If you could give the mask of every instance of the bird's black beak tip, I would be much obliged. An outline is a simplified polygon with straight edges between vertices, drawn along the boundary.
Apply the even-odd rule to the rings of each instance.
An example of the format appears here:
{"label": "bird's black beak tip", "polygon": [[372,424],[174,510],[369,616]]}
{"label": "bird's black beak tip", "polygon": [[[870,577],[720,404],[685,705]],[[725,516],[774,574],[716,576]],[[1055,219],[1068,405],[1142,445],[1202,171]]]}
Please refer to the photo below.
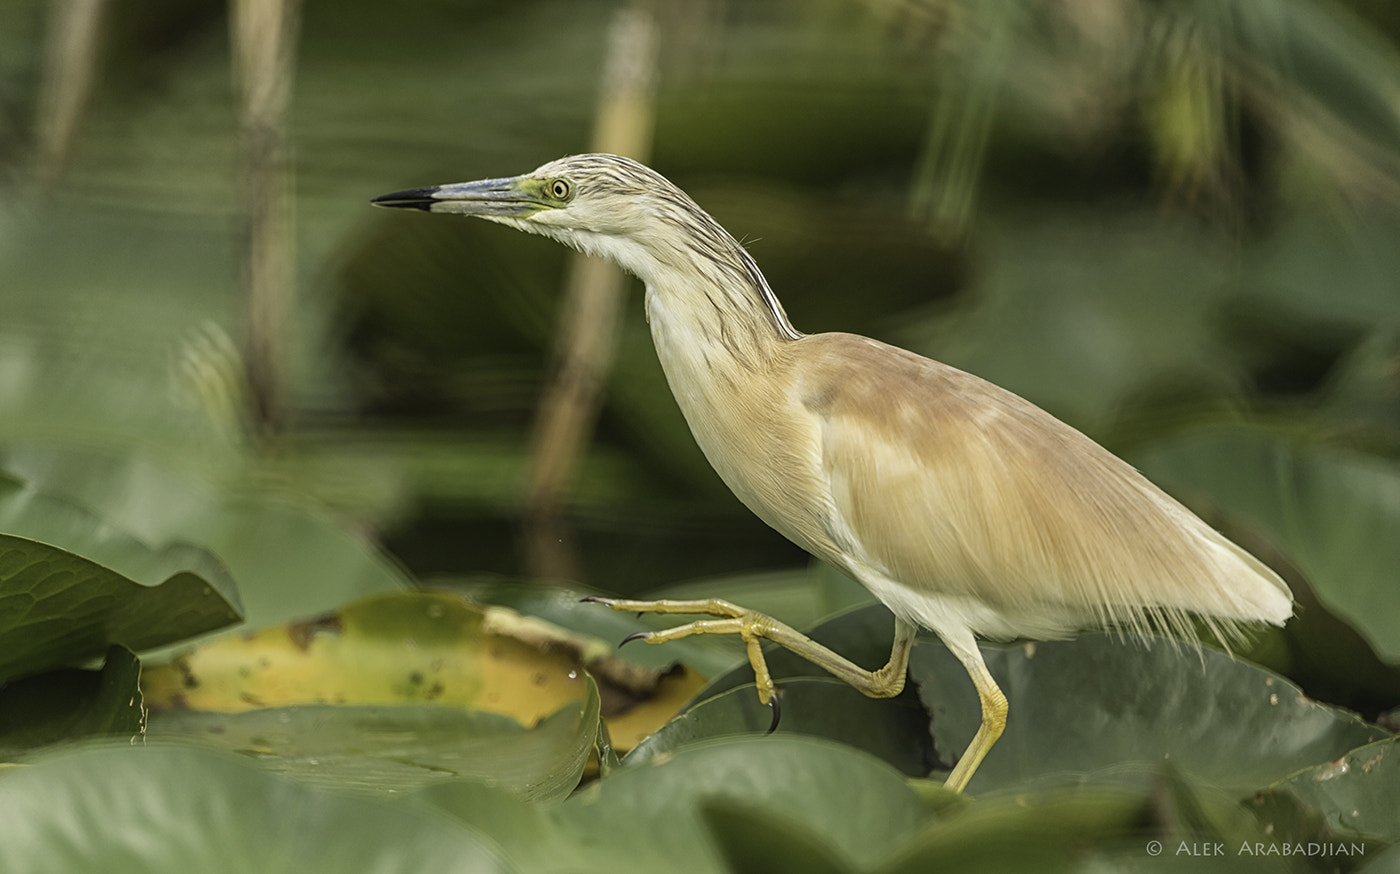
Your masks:
{"label": "bird's black beak tip", "polygon": [[433,196],[437,189],[436,187],[426,187],[395,192],[375,197],[370,201],[371,205],[392,208],[408,208],[429,211],[435,200]]}

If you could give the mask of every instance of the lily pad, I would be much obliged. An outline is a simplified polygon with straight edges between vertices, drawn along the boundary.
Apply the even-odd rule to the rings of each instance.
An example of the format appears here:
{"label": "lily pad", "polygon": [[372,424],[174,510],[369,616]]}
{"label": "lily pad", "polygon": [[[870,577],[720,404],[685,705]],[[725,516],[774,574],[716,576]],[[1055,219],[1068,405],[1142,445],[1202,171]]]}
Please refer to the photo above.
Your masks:
{"label": "lily pad", "polygon": [[856,867],[870,867],[924,818],[922,803],[900,774],[869,755],[816,738],[781,737],[729,738],[686,748],[643,764],[626,766],[554,807],[527,806],[478,784],[451,781],[427,788],[420,796],[489,837],[521,872],[555,871],[653,874],[657,871],[719,872],[728,870],[710,832],[710,824],[749,809],[793,825],[795,829],[821,835],[825,844]]}
{"label": "lily pad", "polygon": [[714,844],[730,872],[748,872],[800,871],[804,874],[847,874],[856,870],[846,858],[826,841],[823,835],[793,822],[779,812],[740,803],[701,805],[700,812]]}
{"label": "lily pad", "polygon": [[1102,783],[1055,787],[1033,792],[1017,792],[984,797],[929,821],[900,848],[879,874],[896,874],[935,871],[979,872],[1112,870],[1139,871],[1278,871],[1278,861],[1267,856],[1293,856],[1297,835],[1257,819],[1231,795],[1194,782],[1169,765],[1157,765],[1141,784]]}
{"label": "lily pad", "polygon": [[[780,718],[774,732],[776,736],[791,734],[816,736],[838,741],[877,756],[909,776],[926,776],[937,763],[928,729],[928,714],[911,688],[894,699],[871,699],[839,679],[799,678],[784,680],[780,694]],[[751,684],[708,697],[665,725],[626,756],[624,763],[629,766],[672,754],[675,750],[713,738],[743,733],[754,734],[767,733],[772,724],[773,710],[759,703],[756,688]]]}
{"label": "lily pad", "polygon": [[905,841],[881,874],[939,871],[978,872],[1029,871],[1069,871],[1088,845],[1100,852],[1115,849],[1132,840],[1141,858],[1150,857],[1143,848],[1151,837],[1132,838],[1148,817],[1146,793],[1114,788],[1064,790],[1045,794],[981,800],[954,815],[931,821]]}
{"label": "lily pad", "polygon": [[151,707],[226,712],[304,704],[384,704],[441,703],[507,714],[528,726],[584,695],[587,683],[578,649],[566,647],[563,638],[547,644],[501,633],[482,609],[451,592],[407,592],[372,596],[311,619],[214,640],[176,658],[170,665],[150,669],[142,681]]}
{"label": "lily pad", "polygon": [[624,752],[672,718],[705,682],[682,665],[666,671],[642,668],[617,658],[612,644],[500,606],[482,607],[450,592],[419,592],[374,595],[313,619],[212,640],[144,673],[143,686],[148,704],[157,711],[186,709],[222,712],[312,704],[395,705],[433,703],[504,714],[529,727],[584,695],[589,676],[598,686],[614,744]]}
{"label": "lily pad", "polygon": [[24,480],[32,489],[59,497],[104,519],[121,519],[129,533],[147,543],[191,543],[215,553],[239,582],[242,609],[249,624],[257,628],[306,616],[375,592],[398,591],[409,587],[405,572],[348,526],[287,488],[256,488],[270,479],[270,472],[243,458],[217,476],[209,470],[202,477],[177,465],[163,464],[140,452],[102,452],[85,447],[24,444],[0,448],[0,462],[4,470]]}
{"label": "lily pad", "polygon": [[9,757],[23,750],[78,738],[103,735],[138,738],[145,732],[146,714],[139,688],[140,662],[133,652],[115,644],[109,649],[102,670],[63,668],[13,681],[0,689],[0,756]]}
{"label": "lily pad", "polygon": [[316,705],[264,709],[235,714],[184,712],[157,714],[151,721],[149,736],[155,739],[193,739],[255,756],[265,767],[317,784],[374,793],[395,793],[458,777],[469,777],[504,787],[528,800],[547,801],[565,797],[578,783],[594,745],[599,723],[597,689],[587,682],[584,697],[529,730],[507,716],[449,706],[421,705],[385,706]]}
{"label": "lily pad", "polygon": [[231,579],[211,553],[179,544],[156,551],[75,506],[28,490],[10,487],[0,497],[0,567],[0,682],[56,667],[77,664],[100,655],[116,643],[138,652],[232,624],[241,618],[241,607]]}
{"label": "lily pad", "polygon": [[1377,837],[1392,842],[1400,842],[1400,748],[1400,739],[1392,738],[1355,749],[1335,761],[1326,762],[1292,776],[1268,790],[1265,796],[1290,795],[1323,813],[1328,826],[1337,834]]}
{"label": "lily pad", "polygon": [[[1270,784],[1298,770],[1334,759],[1387,733],[1349,713],[1311,701],[1294,685],[1280,676],[1207,648],[1198,652],[1160,639],[1150,648],[1106,634],[1090,634],[1071,640],[982,649],[990,671],[1007,696],[1010,710],[1006,730],[973,777],[967,791],[974,794],[1018,787],[1047,776],[1084,774],[1111,765],[1168,763],[1213,785],[1243,794]],[[941,644],[920,640],[911,658],[911,676],[932,716],[932,730],[939,753],[948,766],[960,756],[980,724],[980,710],[970,678],[958,660]]]}
{"label": "lily pad", "polygon": [[401,804],[329,792],[269,774],[249,761],[211,750],[171,744],[122,745],[98,746],[48,755],[0,778],[0,869],[10,874],[37,874],[55,871],[102,871],[111,874],[218,874],[253,871],[271,874],[338,874],[351,871],[415,874],[422,872],[492,872],[508,870],[491,849],[465,829],[438,816],[426,815]]}

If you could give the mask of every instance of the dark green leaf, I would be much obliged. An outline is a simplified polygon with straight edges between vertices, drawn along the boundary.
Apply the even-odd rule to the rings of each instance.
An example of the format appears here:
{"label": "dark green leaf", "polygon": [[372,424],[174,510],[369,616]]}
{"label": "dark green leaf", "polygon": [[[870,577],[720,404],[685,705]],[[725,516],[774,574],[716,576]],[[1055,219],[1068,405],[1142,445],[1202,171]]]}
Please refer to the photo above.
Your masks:
{"label": "dark green leaf", "polygon": [[960,872],[1067,871],[1075,869],[1072,863],[1091,847],[1106,849],[1132,841],[1140,848],[1146,845],[1149,835],[1135,841],[1134,834],[1144,826],[1146,802],[1142,794],[1104,787],[980,801],[953,815],[926,824],[900,850],[895,859],[879,870],[884,874],[900,872],[956,871]]}
{"label": "dark green leaf", "polygon": [[[1197,653],[1160,640],[1150,648],[1106,634],[1091,634],[1073,640],[1003,648],[983,647],[988,667],[1009,700],[1007,730],[979,768],[967,790],[974,794],[1026,785],[1030,781],[1059,774],[1074,775],[1132,763],[1170,764],[1211,784],[1242,793],[1265,786],[1293,772],[1335,758],[1386,733],[1348,713],[1310,701],[1286,679],[1208,648]],[[970,678],[959,661],[941,645],[920,640],[911,659],[911,676],[932,716],[932,729],[939,754],[949,765],[960,756],[980,724],[980,711]]]}
{"label": "dark green leaf", "polygon": [[159,465],[137,453],[107,454],[70,447],[8,447],[1,456],[6,470],[24,479],[30,487],[89,509],[105,519],[121,519],[131,534],[149,543],[190,543],[212,551],[239,583],[239,593],[248,625],[258,627],[304,618],[368,594],[400,590],[409,584],[404,572],[344,524],[310,502],[271,489],[261,493],[244,482],[258,472],[251,462],[243,461],[240,475],[228,474],[232,483],[217,487],[172,467]]}
{"label": "dark green leaf", "polygon": [[146,714],[140,694],[139,682],[142,666],[135,654],[125,647],[114,645],[107,652],[88,721],[82,728],[95,734],[135,735],[145,732]]}
{"label": "dark green leaf", "polygon": [[1367,860],[1365,870],[1366,874],[1400,874],[1400,846],[1394,846]]}
{"label": "dark green leaf", "polygon": [[73,668],[58,669],[16,680],[0,688],[0,756],[9,757],[21,750],[94,735],[112,735],[136,738],[144,734],[145,716],[139,686],[140,662],[130,650],[115,644],[109,648],[103,668],[99,672]]}
{"label": "dark green leaf", "polygon": [[1285,851],[1293,862],[1293,835],[1273,831],[1241,808],[1233,796],[1186,780],[1170,766],[1159,767],[1139,786],[1096,784],[990,796],[930,820],[880,873],[937,871],[980,872],[1028,872],[1104,870],[1191,871],[1277,871]]}
{"label": "dark green leaf", "polygon": [[[1332,824],[1338,818],[1304,802],[1291,791],[1274,787],[1244,801],[1244,807],[1254,816],[1260,827],[1272,840],[1258,841],[1263,847],[1247,846],[1248,851],[1257,857],[1267,854],[1268,848],[1277,846],[1280,855],[1284,844],[1292,850],[1300,846],[1312,856],[1333,859],[1339,862],[1348,857],[1353,865],[1372,859],[1391,842],[1371,837],[1358,836],[1353,830],[1334,828]],[[1337,864],[1338,869],[1346,870],[1347,865]]]}
{"label": "dark green leaf", "polygon": [[[827,738],[870,753],[911,776],[926,776],[936,763],[928,730],[928,715],[911,688],[894,699],[871,699],[844,682],[830,678],[794,678],[783,681],[780,692],[780,715],[776,735],[795,734]],[[755,687],[750,683],[706,698],[675,718],[629,753],[625,761],[629,765],[649,761],[700,741],[726,735],[767,732],[773,720],[773,709],[760,704]]]}
{"label": "dark green leaf", "polygon": [[731,874],[769,874],[780,871],[792,871],[807,874],[845,874],[854,870],[838,852],[828,844],[822,835],[797,825],[773,810],[747,805],[741,802],[715,802],[701,806],[700,813],[713,843]]}
{"label": "dark green leaf", "polygon": [[871,757],[840,746],[806,737],[727,738],[679,750],[674,755],[619,769],[611,777],[585,788],[556,808],[531,807],[506,801],[501,794],[469,783],[443,783],[425,790],[423,797],[470,824],[497,843],[521,872],[559,870],[563,858],[569,871],[583,872],[650,872],[676,870],[713,872],[725,870],[723,855],[713,840],[702,811],[719,808],[735,812],[754,809],[762,819],[790,823],[792,831],[819,834],[838,855],[866,868],[888,853],[923,818],[921,803],[899,774]]}
{"label": "dark green leaf", "polygon": [[0,870],[13,874],[48,872],[103,872],[107,874],[238,874],[255,871],[265,874],[345,874],[349,872],[489,872],[506,870],[494,853],[464,829],[436,816],[424,816],[399,804],[326,792],[267,773],[249,762],[216,751],[166,744],[133,747],[124,743],[50,755],[0,777]]}
{"label": "dark green leaf", "polygon": [[231,580],[213,555],[180,544],[155,551],[74,506],[26,490],[11,489],[0,497],[0,550],[0,681],[64,665],[72,665],[102,654],[113,643],[139,652],[234,623],[241,617],[238,597]]}
{"label": "dark green leaf", "polygon": [[1377,837],[1392,842],[1400,842],[1400,739],[1391,739],[1359,747],[1334,761],[1323,763],[1294,775],[1268,790],[1264,796],[1289,795],[1322,812],[1330,829],[1344,838],[1357,835]]}

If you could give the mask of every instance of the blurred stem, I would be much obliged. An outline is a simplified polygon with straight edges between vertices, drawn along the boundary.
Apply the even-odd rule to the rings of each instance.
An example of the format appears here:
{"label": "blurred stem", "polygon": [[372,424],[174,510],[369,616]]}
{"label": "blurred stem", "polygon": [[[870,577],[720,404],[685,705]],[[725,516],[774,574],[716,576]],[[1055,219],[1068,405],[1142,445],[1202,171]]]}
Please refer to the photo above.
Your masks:
{"label": "blurred stem", "polygon": [[[978,31],[971,57],[960,53],[945,61],[947,72],[940,83],[914,184],[910,211],[924,218],[935,233],[957,239],[968,231],[980,187],[980,178],[1005,66],[1009,63],[1014,33],[1019,23],[1020,3],[1001,3],[968,8],[971,25]],[[954,74],[953,64],[963,67]]]}
{"label": "blurred stem", "polygon": [[235,75],[241,112],[246,247],[244,273],[247,307],[247,369],[253,419],[263,432],[276,432],[283,423],[282,375],[286,331],[293,304],[295,251],[289,190],[286,133],[286,118],[290,100],[299,17],[298,0],[234,0],[231,6]]}
{"label": "blurred stem", "polygon": [[50,5],[50,15],[45,52],[45,69],[38,103],[39,107],[36,123],[36,177],[41,193],[50,190],[67,166],[81,119],[92,89],[99,37],[106,0],[55,0]]}
{"label": "blurred stem", "polygon": [[[577,254],[571,261],[554,357],[553,374],[542,395],[532,438],[531,471],[524,511],[525,562],[528,572],[536,578],[579,580],[580,574],[563,512],[568,490],[596,421],[602,388],[614,357],[621,305],[626,289],[626,276],[611,263]],[[616,153],[644,161],[649,157],[654,127],[658,29],[649,1],[636,0],[618,12],[611,29],[592,143],[593,151]]]}

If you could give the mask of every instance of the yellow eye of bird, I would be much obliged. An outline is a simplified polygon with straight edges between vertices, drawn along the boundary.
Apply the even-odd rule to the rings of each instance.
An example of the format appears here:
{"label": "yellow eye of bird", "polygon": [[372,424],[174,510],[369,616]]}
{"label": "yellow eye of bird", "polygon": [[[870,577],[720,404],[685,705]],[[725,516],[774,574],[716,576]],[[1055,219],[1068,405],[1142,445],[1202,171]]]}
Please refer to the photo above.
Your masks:
{"label": "yellow eye of bird", "polygon": [[563,179],[555,179],[549,185],[549,191],[552,197],[557,200],[562,201],[569,199],[572,193],[572,188],[569,182]]}

